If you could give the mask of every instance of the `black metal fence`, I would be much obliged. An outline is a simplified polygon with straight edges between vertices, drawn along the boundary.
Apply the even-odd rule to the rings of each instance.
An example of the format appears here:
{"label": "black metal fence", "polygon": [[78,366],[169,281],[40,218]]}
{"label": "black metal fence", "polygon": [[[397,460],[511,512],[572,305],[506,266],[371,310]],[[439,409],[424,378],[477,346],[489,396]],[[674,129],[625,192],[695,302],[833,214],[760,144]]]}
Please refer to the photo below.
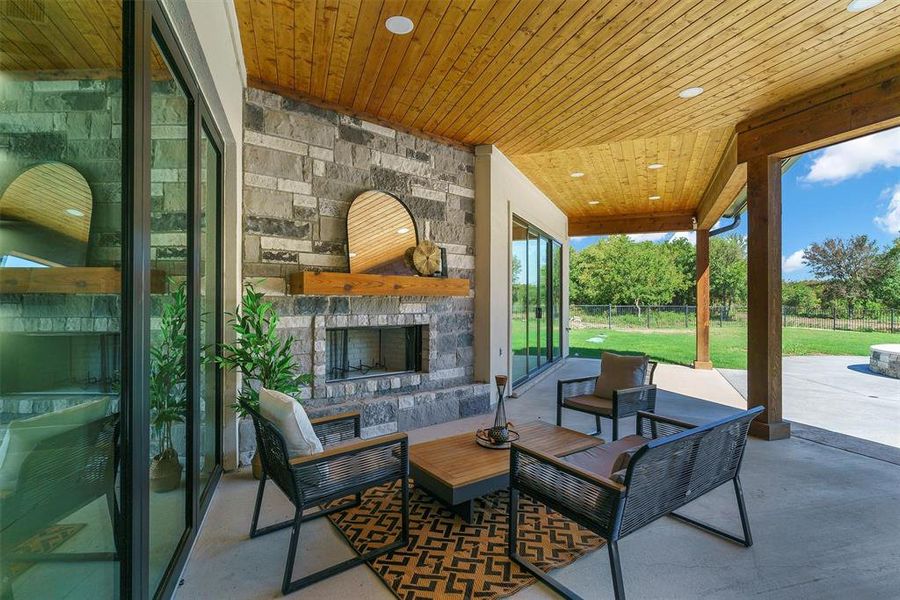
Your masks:
{"label": "black metal fence", "polygon": [[[639,329],[693,329],[696,325],[696,305],[654,305],[637,307],[632,305],[571,305],[569,313],[570,326],[574,328]],[[793,327],[853,331],[873,331],[900,333],[900,311],[894,309],[868,310],[837,309],[818,311],[802,311],[792,307],[782,307],[782,323],[784,327]],[[711,306],[710,311],[711,325],[720,327],[745,326],[747,321],[747,308],[742,306]]]}

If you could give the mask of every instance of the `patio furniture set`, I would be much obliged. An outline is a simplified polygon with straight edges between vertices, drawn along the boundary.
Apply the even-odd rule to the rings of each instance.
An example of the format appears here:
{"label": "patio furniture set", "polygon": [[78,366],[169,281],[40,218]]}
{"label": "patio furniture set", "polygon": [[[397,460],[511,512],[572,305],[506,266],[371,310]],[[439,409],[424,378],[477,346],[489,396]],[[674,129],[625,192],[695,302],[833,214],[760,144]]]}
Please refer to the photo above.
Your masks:
{"label": "patio furniture set", "polygon": [[[282,586],[284,595],[408,545],[409,537],[409,478],[467,523],[473,519],[475,500],[499,490],[509,490],[508,557],[565,598],[580,597],[519,554],[519,500],[522,494],[606,539],[615,598],[626,597],[617,543],[630,534],[666,515],[749,548],[752,541],[739,475],[750,422],[761,412],[760,406],[701,426],[655,414],[656,386],[651,382],[656,365],[643,357],[626,357],[605,353],[600,376],[558,382],[557,425],[535,420],[517,427],[519,438],[506,452],[477,445],[472,434],[462,434],[409,446],[405,432],[361,440],[358,412],[308,420],[298,404],[287,397],[267,401],[267,390],[261,391],[260,411],[247,407],[254,421],[263,467],[249,535],[255,537],[288,527],[292,530]],[[398,482],[402,492],[397,540],[297,580],[291,579],[301,526],[306,521],[358,506],[365,490]],[[729,482],[733,485],[741,522],[741,535],[733,534],[675,512],[686,504]],[[271,479],[295,507],[293,519],[259,528],[260,509],[267,479]],[[608,443],[597,437],[561,427],[563,408],[595,414],[599,431],[600,417],[613,418],[613,440]],[[635,416],[635,433],[619,439],[617,419]],[[296,449],[304,433],[311,437],[314,452],[297,456]],[[299,427],[285,432],[285,412],[298,417]]]}

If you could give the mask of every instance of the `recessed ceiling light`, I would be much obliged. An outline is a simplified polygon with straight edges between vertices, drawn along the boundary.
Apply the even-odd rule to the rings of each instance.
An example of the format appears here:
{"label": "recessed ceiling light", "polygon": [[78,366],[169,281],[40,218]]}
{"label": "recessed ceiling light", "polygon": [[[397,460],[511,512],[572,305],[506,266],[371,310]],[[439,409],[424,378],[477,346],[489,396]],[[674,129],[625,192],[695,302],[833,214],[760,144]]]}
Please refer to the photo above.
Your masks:
{"label": "recessed ceiling light", "polygon": [[651,195],[653,196],[649,196],[649,200],[658,200],[662,197],[658,195]]}
{"label": "recessed ceiling light", "polygon": [[680,91],[678,95],[682,98],[686,99],[691,98],[698,96],[704,92],[704,88],[700,87],[690,87]]}
{"label": "recessed ceiling light", "polygon": [[848,12],[860,12],[881,4],[884,0],[852,0],[847,7]]}
{"label": "recessed ceiling light", "polygon": [[587,203],[591,205],[595,205],[599,204],[599,200],[592,200]]}
{"label": "recessed ceiling light", "polygon": [[574,178],[579,178],[584,176],[586,174],[582,172],[573,172],[569,175]]}
{"label": "recessed ceiling light", "polygon": [[414,27],[412,20],[404,16],[397,15],[389,17],[385,22],[385,27],[392,33],[399,35],[404,35],[413,31]]}
{"label": "recessed ceiling light", "polygon": [[401,229],[400,227],[397,231],[398,234],[405,234],[409,232],[410,231],[409,228],[403,227]]}
{"label": "recessed ceiling light", "polygon": [[665,166],[661,163],[652,163],[647,166],[648,169],[654,170],[663,168]]}
{"label": "recessed ceiling light", "polygon": [[350,252],[349,255],[350,258],[356,257],[358,255],[354,252]]}
{"label": "recessed ceiling light", "polygon": [[73,208],[69,208],[64,211],[69,215],[75,217],[84,217],[85,213],[77,209]]}

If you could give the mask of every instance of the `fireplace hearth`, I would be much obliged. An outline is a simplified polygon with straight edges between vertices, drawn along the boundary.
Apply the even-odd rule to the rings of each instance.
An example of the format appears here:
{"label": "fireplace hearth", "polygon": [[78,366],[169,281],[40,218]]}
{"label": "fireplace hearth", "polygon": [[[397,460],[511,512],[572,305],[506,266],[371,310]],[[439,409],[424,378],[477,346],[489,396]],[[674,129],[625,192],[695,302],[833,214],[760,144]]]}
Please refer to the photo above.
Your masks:
{"label": "fireplace hearth", "polygon": [[418,372],[422,370],[422,325],[410,326],[388,326],[332,328],[326,330],[326,381],[336,381],[390,375],[401,373]]}

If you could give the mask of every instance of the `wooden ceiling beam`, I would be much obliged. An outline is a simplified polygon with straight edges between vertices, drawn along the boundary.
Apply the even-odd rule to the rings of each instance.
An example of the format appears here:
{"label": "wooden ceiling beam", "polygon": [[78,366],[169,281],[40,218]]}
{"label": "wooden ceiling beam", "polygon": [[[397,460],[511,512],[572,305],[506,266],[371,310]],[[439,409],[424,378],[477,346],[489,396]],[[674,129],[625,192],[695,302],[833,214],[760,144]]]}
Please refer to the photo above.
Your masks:
{"label": "wooden ceiling beam", "polygon": [[696,215],[699,229],[710,229],[731,205],[746,183],[747,172],[746,163],[737,163],[737,135],[732,133],[724,152],[720,159],[713,176],[703,194],[699,203]]}
{"label": "wooden ceiling beam", "polygon": [[900,61],[895,60],[854,78],[845,80],[820,92],[782,105],[777,108],[746,120],[738,125],[738,162],[745,162],[765,155],[785,158],[900,125]]}
{"label": "wooden ceiling beam", "polygon": [[694,215],[691,211],[678,213],[635,214],[610,217],[583,217],[570,219],[568,229],[569,236],[605,235],[688,231],[693,229]]}

